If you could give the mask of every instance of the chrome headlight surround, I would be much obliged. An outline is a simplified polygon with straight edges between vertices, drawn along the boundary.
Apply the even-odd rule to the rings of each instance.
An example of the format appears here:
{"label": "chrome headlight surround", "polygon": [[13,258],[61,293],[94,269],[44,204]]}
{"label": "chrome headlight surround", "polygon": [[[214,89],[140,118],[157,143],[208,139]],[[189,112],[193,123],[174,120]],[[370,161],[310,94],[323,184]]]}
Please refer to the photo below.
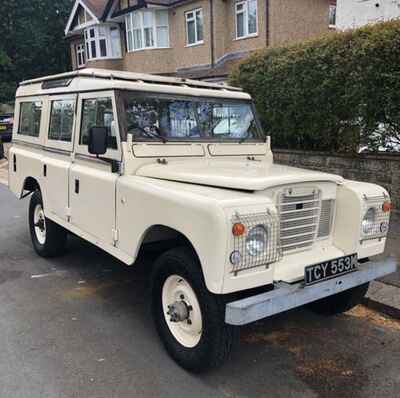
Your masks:
{"label": "chrome headlight surround", "polygon": [[236,273],[243,270],[261,266],[266,266],[281,259],[282,255],[279,243],[279,217],[276,213],[266,212],[265,213],[235,214],[231,221],[233,227],[237,224],[242,224],[244,230],[239,234],[232,233],[232,250],[229,255],[229,260],[232,267],[232,272]]}
{"label": "chrome headlight surround", "polygon": [[381,196],[371,197],[364,196],[364,200],[363,213],[361,223],[361,241],[371,239],[382,238],[386,236],[388,232],[389,227],[390,215],[390,211],[385,211],[384,208],[385,208],[384,204],[387,203],[389,198],[385,195]]}

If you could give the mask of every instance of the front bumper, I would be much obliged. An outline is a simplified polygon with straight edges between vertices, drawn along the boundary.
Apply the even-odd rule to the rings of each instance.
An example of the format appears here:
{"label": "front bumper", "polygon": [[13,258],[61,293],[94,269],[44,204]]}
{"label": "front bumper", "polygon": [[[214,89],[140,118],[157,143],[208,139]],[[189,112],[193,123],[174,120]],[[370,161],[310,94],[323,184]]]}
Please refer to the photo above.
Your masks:
{"label": "front bumper", "polygon": [[358,270],[348,274],[310,286],[304,286],[303,282],[292,284],[281,282],[275,284],[274,289],[268,292],[229,303],[226,305],[225,322],[232,325],[243,325],[277,314],[315,301],[344,291],[366,283],[396,271],[397,263],[395,258],[390,257],[380,261],[370,261],[360,265]]}

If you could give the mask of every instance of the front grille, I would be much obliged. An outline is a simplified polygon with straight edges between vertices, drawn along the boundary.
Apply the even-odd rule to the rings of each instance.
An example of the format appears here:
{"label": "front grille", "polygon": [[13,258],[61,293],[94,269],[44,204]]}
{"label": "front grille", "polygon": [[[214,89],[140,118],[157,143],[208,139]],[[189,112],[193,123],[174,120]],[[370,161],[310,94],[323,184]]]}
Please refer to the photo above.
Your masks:
{"label": "front grille", "polygon": [[[281,259],[282,255],[279,245],[279,220],[277,214],[261,213],[255,213],[251,214],[242,215],[236,214],[232,220],[232,225],[239,222],[245,225],[246,232],[243,236],[233,236],[233,249],[241,254],[241,260],[238,264],[232,265],[232,272],[237,273],[243,270],[270,264]],[[261,254],[255,255],[251,255],[247,249],[246,244],[246,236],[253,228],[258,226],[263,226],[267,232],[268,239],[265,249]]]}
{"label": "front grille", "polygon": [[289,189],[282,192],[279,196],[279,201],[278,206],[280,218],[280,246],[283,253],[306,248],[311,246],[314,242],[316,238],[319,226],[319,221],[321,209],[321,192],[318,190],[309,190],[309,193],[295,194]]}

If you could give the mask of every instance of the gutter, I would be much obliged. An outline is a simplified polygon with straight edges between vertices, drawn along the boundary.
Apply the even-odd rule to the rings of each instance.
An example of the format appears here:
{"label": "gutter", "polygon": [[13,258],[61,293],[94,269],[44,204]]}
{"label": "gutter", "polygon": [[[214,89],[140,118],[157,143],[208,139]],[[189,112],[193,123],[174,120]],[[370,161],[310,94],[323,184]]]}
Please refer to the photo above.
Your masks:
{"label": "gutter", "polygon": [[214,68],[214,4],[213,0],[210,0],[210,58],[211,58],[210,62],[211,68]]}

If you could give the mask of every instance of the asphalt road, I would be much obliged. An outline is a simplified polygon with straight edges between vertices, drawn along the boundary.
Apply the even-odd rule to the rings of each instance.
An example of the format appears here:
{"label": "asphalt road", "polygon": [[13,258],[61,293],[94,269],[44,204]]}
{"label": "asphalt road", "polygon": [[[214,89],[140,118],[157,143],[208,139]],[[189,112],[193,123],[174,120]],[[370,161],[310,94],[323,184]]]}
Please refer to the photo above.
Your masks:
{"label": "asphalt road", "polygon": [[27,200],[18,202],[4,186],[0,186],[0,398],[61,398],[199,397],[400,397],[400,322],[386,318],[361,306],[346,314],[330,318],[317,316],[303,309],[294,311],[242,328],[240,346],[224,368],[202,375],[193,375],[179,368],[165,353],[154,331],[149,309],[148,278],[150,264],[158,253],[154,252],[142,253],[137,267],[127,267],[91,245],[76,238],[70,238],[67,255],[47,261],[34,254],[26,226]]}

